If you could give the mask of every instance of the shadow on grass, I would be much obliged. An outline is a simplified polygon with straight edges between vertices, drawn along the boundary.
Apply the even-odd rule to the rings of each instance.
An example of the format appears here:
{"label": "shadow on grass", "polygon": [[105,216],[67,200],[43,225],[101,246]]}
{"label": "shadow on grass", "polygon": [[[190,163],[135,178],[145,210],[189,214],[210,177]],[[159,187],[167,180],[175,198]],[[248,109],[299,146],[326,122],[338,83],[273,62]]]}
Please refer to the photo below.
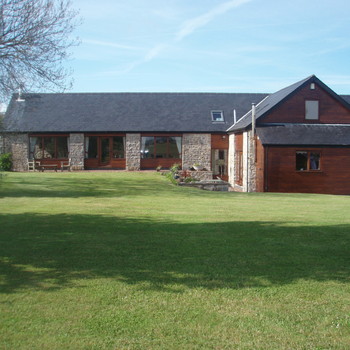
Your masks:
{"label": "shadow on grass", "polygon": [[158,290],[179,291],[184,288],[234,288],[259,287],[287,284],[299,279],[305,279],[321,281],[328,280],[349,282],[349,266],[350,226],[346,225],[313,227],[309,226],[292,227],[288,225],[265,222],[234,222],[195,224],[187,224],[84,215],[55,215],[20,214],[16,215],[0,215],[1,228],[0,241],[0,271],[1,277],[0,292],[9,293],[28,288],[47,290],[74,286],[77,280],[104,277],[116,279],[129,284],[140,284],[140,288],[149,288]]}

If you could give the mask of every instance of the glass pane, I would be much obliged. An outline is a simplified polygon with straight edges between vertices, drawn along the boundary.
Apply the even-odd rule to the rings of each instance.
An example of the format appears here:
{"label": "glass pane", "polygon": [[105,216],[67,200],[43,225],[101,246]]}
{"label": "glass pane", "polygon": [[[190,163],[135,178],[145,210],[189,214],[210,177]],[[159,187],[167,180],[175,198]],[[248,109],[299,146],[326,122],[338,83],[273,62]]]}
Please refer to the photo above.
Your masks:
{"label": "glass pane", "polygon": [[213,111],[212,114],[212,120],[215,121],[221,121],[225,120],[223,118],[223,112],[221,111]]}
{"label": "glass pane", "polygon": [[319,170],[320,168],[320,154],[318,153],[310,153],[310,170]]}
{"label": "glass pane", "polygon": [[167,137],[156,137],[156,158],[167,158]]}
{"label": "glass pane", "polygon": [[124,137],[123,137],[119,136],[121,137],[113,137],[113,158],[124,158]]}
{"label": "glass pane", "polygon": [[68,138],[66,137],[57,137],[56,141],[57,143],[57,158],[68,158]]}
{"label": "glass pane", "polygon": [[307,152],[296,152],[296,170],[301,171],[306,171],[307,169],[307,158],[308,160]]}
{"label": "glass pane", "polygon": [[319,101],[305,101],[305,118],[311,120],[315,120],[319,119]]}
{"label": "glass pane", "polygon": [[141,158],[145,159],[150,158],[154,158],[154,137],[142,137],[141,140]]}
{"label": "glass pane", "polygon": [[43,138],[44,142],[44,149],[43,158],[55,158],[55,138],[53,137],[45,137]]}
{"label": "glass pane", "polygon": [[86,137],[85,142],[85,157],[88,158],[96,158],[98,157],[97,138],[96,136],[89,136],[91,137]]}
{"label": "glass pane", "polygon": [[181,137],[169,137],[168,140],[168,157],[171,158],[177,158],[177,159],[181,158],[181,152],[182,144],[181,146],[182,141]]}
{"label": "glass pane", "polygon": [[41,159],[43,155],[42,148],[42,137],[30,137],[30,159]]}
{"label": "glass pane", "polygon": [[110,159],[110,151],[109,138],[102,138],[101,141],[101,162],[104,163],[108,163]]}

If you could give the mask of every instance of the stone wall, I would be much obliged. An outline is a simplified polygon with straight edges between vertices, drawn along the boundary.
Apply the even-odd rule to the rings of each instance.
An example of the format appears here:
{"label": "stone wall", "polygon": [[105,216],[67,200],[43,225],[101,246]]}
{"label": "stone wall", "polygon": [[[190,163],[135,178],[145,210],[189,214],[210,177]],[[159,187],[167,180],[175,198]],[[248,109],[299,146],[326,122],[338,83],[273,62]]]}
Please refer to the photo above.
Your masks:
{"label": "stone wall", "polygon": [[256,173],[255,152],[255,144],[254,139],[252,136],[252,130],[243,133],[243,192],[256,192]]}
{"label": "stone wall", "polygon": [[4,134],[4,153],[12,153],[12,164],[13,162],[12,169],[14,171],[28,171],[28,157],[29,151],[28,153],[29,143],[28,134],[18,133],[12,133],[10,134]]}
{"label": "stone wall", "polygon": [[136,171],[140,170],[140,158],[141,140],[141,136],[138,132],[134,134],[126,134],[126,170],[132,171]]}
{"label": "stone wall", "polygon": [[71,135],[70,133],[69,144],[69,154],[71,161],[71,170],[84,170],[84,134],[82,133],[72,133]]}
{"label": "stone wall", "polygon": [[229,182],[235,191],[252,192],[256,192],[256,173],[255,150],[256,146],[251,131],[247,131],[243,133],[243,177],[242,186],[237,185],[237,180],[238,172],[237,172],[239,161],[237,154],[235,151],[235,134],[230,134],[229,145]]}
{"label": "stone wall", "polygon": [[247,136],[248,138],[249,151],[248,156],[247,165],[248,163],[248,174],[249,174],[248,178],[247,191],[250,192],[256,192],[256,152],[255,148],[256,146],[255,139],[253,136],[251,131],[249,131]]}
{"label": "stone wall", "polygon": [[182,138],[183,148],[183,163],[182,165],[183,169],[187,169],[191,168],[194,164],[198,163],[207,170],[211,170],[211,134],[183,134],[183,140]]}
{"label": "stone wall", "polygon": [[211,171],[189,171],[187,172],[191,175],[190,176],[200,181],[205,181],[214,179],[213,178],[213,172]]}

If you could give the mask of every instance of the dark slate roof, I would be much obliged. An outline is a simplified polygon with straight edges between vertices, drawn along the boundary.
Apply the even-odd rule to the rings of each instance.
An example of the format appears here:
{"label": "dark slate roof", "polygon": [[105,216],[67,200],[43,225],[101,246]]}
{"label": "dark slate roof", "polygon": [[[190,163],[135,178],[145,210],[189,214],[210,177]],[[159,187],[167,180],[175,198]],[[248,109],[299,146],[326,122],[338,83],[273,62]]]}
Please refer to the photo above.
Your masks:
{"label": "dark slate roof", "polygon": [[350,103],[350,95],[340,95],[341,98],[345,100],[349,105]]}
{"label": "dark slate roof", "polygon": [[[16,101],[17,96],[13,96],[6,114],[4,125],[5,131],[10,132],[159,132],[225,132],[233,123],[233,109],[236,109],[237,117],[243,116],[251,107],[252,102],[259,103],[267,94],[237,93],[65,93],[63,94],[26,94],[22,95],[23,102]],[[211,110],[223,110],[225,122],[211,122]]]}
{"label": "dark slate roof", "polygon": [[[269,112],[270,112],[288,98],[306,85],[312,83],[316,83],[329,93],[336,99],[346,107],[350,109],[350,96],[339,96],[332,90],[315,76],[313,75],[298,82],[276,92],[268,96],[258,104],[256,106],[256,111],[255,120],[261,118]],[[248,113],[241,118],[236,124],[231,126],[227,131],[235,131],[245,129],[251,125],[252,115],[251,108]]]}
{"label": "dark slate roof", "polygon": [[350,146],[350,125],[305,124],[284,124],[286,125],[257,127],[256,132],[263,145],[302,145],[325,146]]}

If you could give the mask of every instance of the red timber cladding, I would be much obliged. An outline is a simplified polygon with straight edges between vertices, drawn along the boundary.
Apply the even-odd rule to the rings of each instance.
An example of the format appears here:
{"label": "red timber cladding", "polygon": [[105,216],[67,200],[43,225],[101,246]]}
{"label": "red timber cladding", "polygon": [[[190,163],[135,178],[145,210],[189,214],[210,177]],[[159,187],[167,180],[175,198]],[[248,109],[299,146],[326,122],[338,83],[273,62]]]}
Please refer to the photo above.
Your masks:
{"label": "red timber cladding", "polygon": [[[319,148],[271,147],[266,148],[266,181],[267,188],[264,190],[271,192],[315,193],[332,194],[350,194],[350,148]],[[307,151],[316,150],[321,153],[320,164],[320,171],[296,171],[296,151]]]}
{"label": "red timber cladding", "polygon": [[229,138],[227,134],[212,134],[211,137],[211,148],[214,149],[228,149],[229,147]]}
{"label": "red timber cladding", "polygon": [[[314,90],[310,89],[310,84],[308,84],[266,116],[262,118],[259,122],[266,123],[280,123],[278,122],[287,123],[320,123],[324,124],[341,123],[350,124],[350,111],[346,108],[326,91],[316,84]],[[319,120],[305,120],[305,100],[319,100]]]}
{"label": "red timber cladding", "polygon": [[243,184],[243,133],[238,133],[235,136],[235,183],[240,186],[244,185]]}
{"label": "red timber cladding", "polygon": [[264,192],[264,176],[265,170],[264,163],[265,156],[264,158],[265,151],[263,146],[260,140],[258,138],[256,141],[256,191],[259,192]]}

